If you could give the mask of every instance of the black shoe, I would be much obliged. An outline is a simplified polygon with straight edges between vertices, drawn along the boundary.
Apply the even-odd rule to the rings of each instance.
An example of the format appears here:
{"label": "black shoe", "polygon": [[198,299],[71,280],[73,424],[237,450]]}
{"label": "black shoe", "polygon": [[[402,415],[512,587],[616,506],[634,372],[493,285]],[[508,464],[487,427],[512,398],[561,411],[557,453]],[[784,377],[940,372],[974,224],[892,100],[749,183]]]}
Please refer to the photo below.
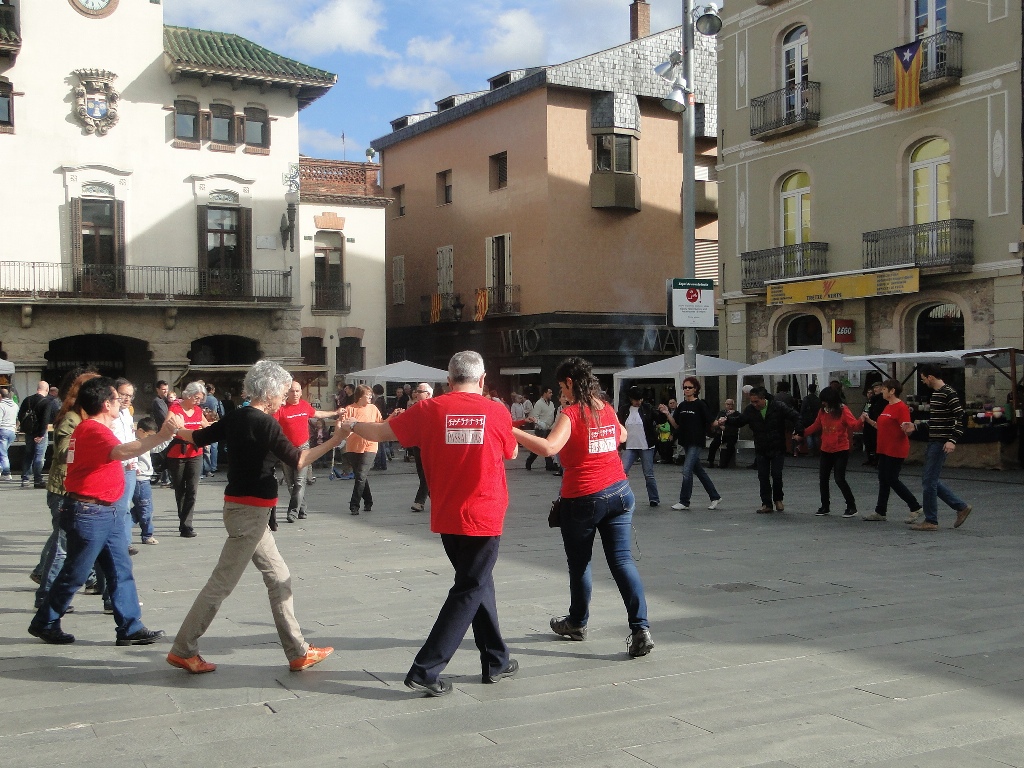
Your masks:
{"label": "black shoe", "polygon": [[858,515],[857,508],[847,508],[842,516],[844,518],[853,518]]}
{"label": "black shoe", "polygon": [[295,522],[295,518],[290,512],[286,517],[286,522],[289,523],[293,523]]}
{"label": "black shoe", "polygon": [[829,508],[825,507],[820,507],[815,514],[818,516],[825,516],[830,514]]}
{"label": "black shoe", "polygon": [[304,512],[300,511],[297,516],[298,519],[307,519],[307,514]]}
{"label": "black shoe", "polygon": [[660,503],[659,501],[650,501],[649,504],[650,507],[657,507],[661,504]]}
{"label": "black shoe", "polygon": [[129,546],[128,548],[128,552],[130,556],[134,556],[138,554],[139,553],[139,549],[137,547],[133,546]]}
{"label": "black shoe", "polygon": [[655,646],[650,632],[648,628],[642,628],[634,631],[627,640],[627,650],[628,654],[631,658],[635,658],[647,655]]}
{"label": "black shoe", "polygon": [[105,602],[103,606],[103,613],[107,615],[114,615],[114,610],[112,602]]}
{"label": "black shoe", "polygon": [[193,538],[197,536],[197,533],[193,529],[184,530],[180,531],[180,537],[185,538]]}
{"label": "black shoe", "polygon": [[350,512],[351,515],[358,515],[360,514],[358,508],[354,508],[356,509],[351,509]]}
{"label": "black shoe", "polygon": [[436,697],[443,696],[451,693],[453,689],[452,684],[440,678],[433,683],[422,683],[415,681],[410,677],[407,677],[404,682],[407,688],[424,693],[429,696]]}
{"label": "black shoe", "polygon": [[363,509],[364,512],[370,512],[372,509],[372,505],[365,505]]}
{"label": "black shoe", "polygon": [[499,683],[502,679],[514,677],[518,671],[519,667],[518,661],[511,657],[504,669],[497,673],[491,674],[484,674],[482,677],[482,682],[492,684]]}
{"label": "black shoe", "polygon": [[37,584],[41,584],[42,580],[40,574],[35,572],[31,572],[29,577],[31,581]]}
{"label": "black shoe", "polygon": [[33,488],[38,489],[46,489],[46,486],[47,487],[45,482],[38,482],[34,484]]}
{"label": "black shoe", "polygon": [[560,477],[564,476],[564,471],[560,468],[553,472],[553,476]]}
{"label": "black shoe", "polygon": [[164,630],[150,630],[144,627],[128,636],[118,635],[116,642],[116,646],[145,645],[152,644],[165,635]]}
{"label": "black shoe", "polygon": [[38,629],[31,626],[28,629],[29,634],[40,639],[49,644],[70,644],[75,642],[75,637],[68,633],[63,632],[60,628]]}
{"label": "black shoe", "polygon": [[82,590],[83,594],[92,595],[97,595],[102,594],[102,590],[94,582],[90,584],[88,582]]}
{"label": "black shoe", "polygon": [[563,617],[552,617],[549,622],[549,626],[554,633],[574,641],[585,641],[587,634],[587,625],[578,626],[570,623],[568,615]]}

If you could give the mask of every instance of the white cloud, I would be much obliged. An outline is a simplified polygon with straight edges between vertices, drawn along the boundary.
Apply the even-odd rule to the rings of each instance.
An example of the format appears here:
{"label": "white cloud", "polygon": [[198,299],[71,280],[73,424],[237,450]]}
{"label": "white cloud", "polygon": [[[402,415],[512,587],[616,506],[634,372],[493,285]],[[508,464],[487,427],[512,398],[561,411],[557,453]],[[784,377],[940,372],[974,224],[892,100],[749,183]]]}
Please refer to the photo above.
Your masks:
{"label": "white cloud", "polygon": [[440,67],[408,61],[402,61],[391,64],[381,74],[370,77],[371,85],[382,86],[398,90],[429,94],[436,99],[457,92],[457,87],[451,75],[444,69]]}
{"label": "white cloud", "polygon": [[339,51],[350,53],[364,53],[387,56],[394,56],[377,38],[383,30],[383,10],[377,0],[329,0],[311,14],[289,28],[284,38],[289,49],[321,54]]}
{"label": "white cloud", "polygon": [[303,154],[315,157],[341,157],[343,152],[351,157],[353,151],[363,152],[365,145],[348,137],[343,141],[340,134],[329,131],[325,129],[308,126],[300,122],[299,129],[299,137],[301,150]]}
{"label": "white cloud", "polygon": [[544,23],[526,9],[518,8],[500,13],[496,18],[492,27],[484,32],[479,56],[481,63],[491,64],[501,70],[547,64],[547,36]]}

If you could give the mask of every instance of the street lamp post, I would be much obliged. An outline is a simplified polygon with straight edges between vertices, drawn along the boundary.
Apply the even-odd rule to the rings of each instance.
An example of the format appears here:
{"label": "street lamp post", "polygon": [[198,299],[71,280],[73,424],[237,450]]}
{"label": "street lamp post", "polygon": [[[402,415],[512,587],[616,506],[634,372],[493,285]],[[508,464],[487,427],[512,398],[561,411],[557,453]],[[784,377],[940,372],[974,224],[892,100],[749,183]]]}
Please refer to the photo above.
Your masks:
{"label": "street lamp post", "polygon": [[[694,34],[695,30],[706,36],[716,36],[721,27],[717,5],[713,3],[704,4],[694,13],[694,0],[682,0],[681,51],[672,53],[670,60],[656,67],[655,72],[671,83],[670,94],[661,102],[666,109],[680,114],[682,131],[683,172],[682,195],[683,261],[683,278],[689,280],[696,278],[695,200],[695,117],[693,108]],[[684,367],[687,375],[694,375],[696,371],[697,337],[696,327],[684,327]]]}

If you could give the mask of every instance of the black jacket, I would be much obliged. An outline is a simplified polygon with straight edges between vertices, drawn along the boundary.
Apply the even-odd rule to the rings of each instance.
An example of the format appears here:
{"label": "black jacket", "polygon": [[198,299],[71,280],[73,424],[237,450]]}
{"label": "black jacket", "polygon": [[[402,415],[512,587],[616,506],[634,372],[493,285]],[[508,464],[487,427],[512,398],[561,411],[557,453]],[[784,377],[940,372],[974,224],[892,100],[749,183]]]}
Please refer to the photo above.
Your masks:
{"label": "black jacket", "polygon": [[[654,448],[657,444],[657,425],[667,420],[667,416],[655,409],[650,403],[644,402],[639,406],[639,414],[643,424],[645,436],[649,448]],[[617,415],[620,423],[624,425],[629,413],[632,404],[627,400],[625,404],[620,406]]]}
{"label": "black jacket", "polygon": [[786,445],[787,423],[795,423],[797,432],[803,430],[799,412],[775,399],[768,399],[767,408],[764,418],[759,410],[752,405],[748,405],[741,413],[729,417],[728,424],[737,426],[746,425],[750,427],[754,437],[754,447],[756,455],[773,456],[786,453]]}

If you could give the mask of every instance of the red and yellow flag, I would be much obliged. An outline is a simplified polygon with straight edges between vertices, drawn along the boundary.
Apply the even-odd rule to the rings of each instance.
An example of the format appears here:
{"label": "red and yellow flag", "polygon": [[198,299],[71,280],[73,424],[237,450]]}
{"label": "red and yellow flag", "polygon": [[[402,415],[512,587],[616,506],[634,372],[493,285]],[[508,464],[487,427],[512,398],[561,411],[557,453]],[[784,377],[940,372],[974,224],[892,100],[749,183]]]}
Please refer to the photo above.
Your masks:
{"label": "red and yellow flag", "polygon": [[895,78],[895,110],[901,110],[919,106],[921,102],[920,93],[920,83],[923,54],[920,40],[893,49]]}
{"label": "red and yellow flag", "polygon": [[475,304],[474,321],[482,321],[486,316],[488,309],[488,294],[487,289],[476,289]]}

